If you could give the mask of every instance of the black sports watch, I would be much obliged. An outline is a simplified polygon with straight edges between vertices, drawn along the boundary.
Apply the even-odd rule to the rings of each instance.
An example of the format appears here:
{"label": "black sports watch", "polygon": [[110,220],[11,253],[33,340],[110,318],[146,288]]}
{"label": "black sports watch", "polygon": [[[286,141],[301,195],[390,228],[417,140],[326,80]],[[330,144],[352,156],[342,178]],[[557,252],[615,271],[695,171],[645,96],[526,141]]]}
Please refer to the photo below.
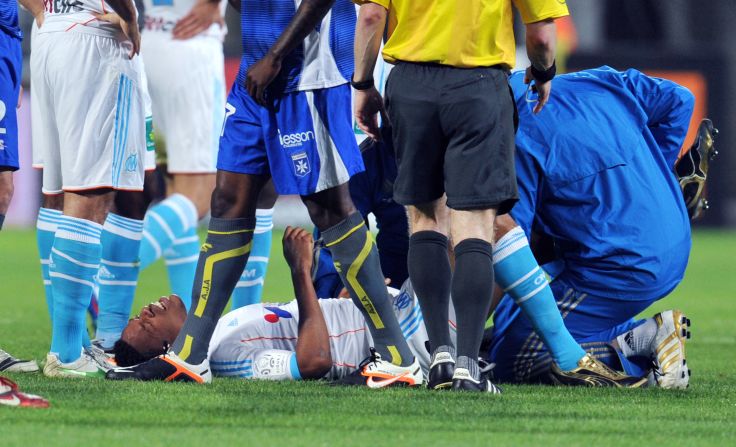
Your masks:
{"label": "black sports watch", "polygon": [[531,73],[535,80],[540,83],[545,83],[553,79],[556,73],[556,61],[553,61],[553,63],[550,67],[545,70],[537,70],[533,64],[531,66]]}
{"label": "black sports watch", "polygon": [[351,77],[350,83],[353,88],[360,91],[363,90],[367,90],[373,87],[374,87],[374,81],[373,77],[371,77],[365,80],[356,82],[354,79],[354,73]]}

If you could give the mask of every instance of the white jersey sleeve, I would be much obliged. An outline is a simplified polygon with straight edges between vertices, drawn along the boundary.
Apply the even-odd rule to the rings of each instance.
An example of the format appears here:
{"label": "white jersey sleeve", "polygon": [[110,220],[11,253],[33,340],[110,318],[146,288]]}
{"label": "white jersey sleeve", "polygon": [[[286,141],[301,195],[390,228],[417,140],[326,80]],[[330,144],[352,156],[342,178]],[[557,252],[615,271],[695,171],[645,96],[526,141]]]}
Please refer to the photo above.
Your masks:
{"label": "white jersey sleeve", "polygon": [[233,353],[234,357],[226,361],[209,361],[214,375],[228,377],[239,377],[249,379],[284,380],[300,380],[301,376],[299,372],[295,352],[286,350],[262,348],[253,346],[244,346]]}

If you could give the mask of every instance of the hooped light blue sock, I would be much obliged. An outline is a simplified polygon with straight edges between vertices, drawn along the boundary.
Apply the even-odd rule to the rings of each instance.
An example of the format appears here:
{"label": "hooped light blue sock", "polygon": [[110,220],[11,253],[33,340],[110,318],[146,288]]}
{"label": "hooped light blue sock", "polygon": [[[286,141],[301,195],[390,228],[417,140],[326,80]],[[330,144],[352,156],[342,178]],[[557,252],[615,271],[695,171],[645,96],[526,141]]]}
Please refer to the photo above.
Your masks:
{"label": "hooped light blue sock", "polygon": [[50,257],[52,248],[54,241],[54,236],[57,230],[59,222],[62,218],[62,212],[58,210],[46,208],[40,208],[36,225],[37,231],[36,236],[37,240],[37,244],[41,267],[46,301],[49,317],[53,320],[53,292],[49,273]]}
{"label": "hooped light blue sock", "polygon": [[565,326],[552,291],[548,283],[545,273],[538,264],[529,246],[526,235],[520,227],[516,227],[497,241],[494,247],[493,258],[496,280],[499,286],[514,299],[531,322],[537,333],[541,337],[558,366],[564,371],[575,369],[579,360],[584,356],[585,352],[571,335]]}
{"label": "hooped light blue sock", "polygon": [[96,337],[106,349],[111,348],[119,338],[128,321],[136,289],[140,266],[139,254],[143,228],[143,221],[124,217],[110,213],[105,221],[101,238],[102,244],[102,253],[101,266],[98,273],[99,296],[98,294],[99,311]]}
{"label": "hooped light blue sock", "polygon": [[273,208],[269,209],[256,209],[256,225],[252,242],[251,254],[240,278],[232,295],[232,309],[234,310],[247,305],[261,302],[264,283],[268,266],[272,240],[273,218]]}
{"label": "hooped light blue sock", "polygon": [[200,241],[196,231],[196,227],[191,227],[164,252],[164,256],[169,279],[171,292],[179,296],[182,299],[188,311],[191,303],[192,289],[198,261],[199,257]]}
{"label": "hooped light blue sock", "polygon": [[53,294],[53,312],[51,352],[57,353],[61,362],[68,363],[75,361],[80,357],[83,345],[83,335],[86,331],[85,321],[86,313],[94,287],[95,277],[99,268],[102,248],[100,241],[102,226],[94,222],[68,216],[62,216],[58,225],[51,251],[51,261],[49,272]]}
{"label": "hooped light blue sock", "polygon": [[143,239],[141,244],[140,255],[141,269],[144,269],[161,257],[171,247],[175,240],[183,237],[192,228],[196,227],[198,216],[195,205],[186,196],[179,194],[174,194],[149,209],[145,216],[144,223]]}

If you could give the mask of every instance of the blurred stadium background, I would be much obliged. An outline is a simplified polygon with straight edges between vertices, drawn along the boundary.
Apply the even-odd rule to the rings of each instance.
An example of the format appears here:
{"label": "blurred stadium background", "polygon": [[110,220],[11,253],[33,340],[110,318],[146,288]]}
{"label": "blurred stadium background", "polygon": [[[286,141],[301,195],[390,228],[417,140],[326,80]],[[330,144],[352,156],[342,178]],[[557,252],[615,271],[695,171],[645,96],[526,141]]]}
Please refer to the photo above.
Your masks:
{"label": "blurred stadium background", "polygon": [[[686,86],[695,94],[697,101],[693,122],[697,122],[704,116],[710,117],[721,131],[717,143],[721,154],[711,167],[708,194],[711,209],[696,225],[736,227],[736,182],[730,181],[736,169],[736,154],[728,149],[734,144],[734,135],[727,130],[736,127],[736,46],[727,38],[736,19],[736,3],[731,0],[580,0],[567,0],[572,18],[558,23],[558,66],[563,70],[572,71],[606,64],[618,69],[634,67],[650,74],[671,79]],[[31,166],[30,105],[29,71],[28,62],[32,17],[24,11],[20,19],[26,35],[24,42],[24,99],[19,115],[21,161],[23,168],[15,175],[16,191],[6,222],[8,226],[29,227],[34,224],[39,202],[40,176]],[[226,15],[229,31],[225,44],[227,80],[229,86],[237,73],[240,53],[240,26],[238,13],[229,7]],[[283,197],[277,206],[275,217],[276,227],[288,224],[308,224],[308,218],[297,198]],[[519,47],[517,68],[527,67],[524,49]],[[517,18],[517,42],[524,44],[523,28]],[[691,131],[686,144],[690,144],[695,126],[691,126]]]}

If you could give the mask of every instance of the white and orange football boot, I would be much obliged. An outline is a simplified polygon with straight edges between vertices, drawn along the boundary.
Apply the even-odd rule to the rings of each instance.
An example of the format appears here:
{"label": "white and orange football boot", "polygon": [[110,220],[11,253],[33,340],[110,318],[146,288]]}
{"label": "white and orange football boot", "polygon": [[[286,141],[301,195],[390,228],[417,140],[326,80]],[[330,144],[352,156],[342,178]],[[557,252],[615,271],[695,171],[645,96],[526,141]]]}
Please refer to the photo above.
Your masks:
{"label": "white and orange football boot", "polygon": [[337,385],[355,385],[366,386],[370,388],[375,389],[397,386],[420,386],[423,382],[423,373],[420,365],[416,357],[410,366],[398,366],[382,359],[380,354],[377,353],[374,348],[370,348],[370,356],[364,360],[356,371],[349,375],[344,377],[335,383]]}

